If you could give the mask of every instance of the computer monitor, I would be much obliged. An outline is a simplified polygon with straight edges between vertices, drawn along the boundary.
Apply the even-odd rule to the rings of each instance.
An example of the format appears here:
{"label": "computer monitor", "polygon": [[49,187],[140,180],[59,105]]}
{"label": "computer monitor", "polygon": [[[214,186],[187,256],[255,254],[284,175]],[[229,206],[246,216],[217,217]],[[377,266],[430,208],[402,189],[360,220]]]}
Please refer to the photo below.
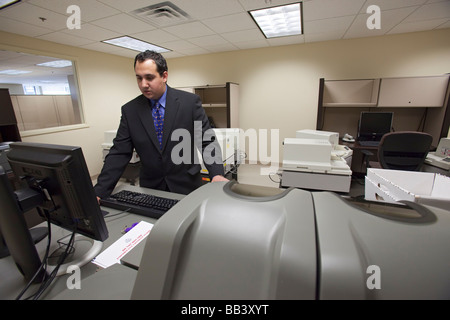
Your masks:
{"label": "computer monitor", "polygon": [[358,140],[363,141],[379,141],[383,135],[390,132],[392,127],[393,117],[393,112],[361,112],[358,130]]}
{"label": "computer monitor", "polygon": [[102,212],[97,201],[89,173],[81,148],[79,147],[33,143],[17,142],[11,144],[7,157],[14,176],[20,180],[20,187],[13,191],[11,184],[6,177],[4,170],[0,168],[1,178],[1,188],[0,205],[2,209],[0,213],[0,227],[7,246],[19,269],[27,280],[31,279],[39,266],[36,250],[26,227],[23,213],[34,207],[52,223],[60,227],[98,241],[103,241],[108,238],[108,233]]}

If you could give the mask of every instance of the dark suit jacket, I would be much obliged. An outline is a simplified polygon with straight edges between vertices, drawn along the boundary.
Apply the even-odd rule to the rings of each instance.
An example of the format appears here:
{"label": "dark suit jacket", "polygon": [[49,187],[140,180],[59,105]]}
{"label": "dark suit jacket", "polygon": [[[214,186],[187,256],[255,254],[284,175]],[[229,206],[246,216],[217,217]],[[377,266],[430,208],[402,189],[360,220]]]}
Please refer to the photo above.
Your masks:
{"label": "dark suit jacket", "polygon": [[[101,198],[109,196],[130,160],[135,149],[140,158],[141,163],[140,178],[140,186],[144,187],[165,190],[167,186],[171,192],[187,194],[201,185],[201,166],[197,158],[195,143],[201,141],[201,149],[210,151],[203,153],[205,164],[211,178],[216,175],[223,175],[224,172],[220,147],[216,141],[210,145],[212,138],[202,142],[201,138],[210,125],[198,95],[174,89],[167,86],[167,91],[163,135],[163,150],[160,150],[154,126],[149,100],[141,94],[123,106],[120,124],[110,152],[105,158],[104,165],[95,187],[96,194]],[[180,157],[184,159],[184,163],[179,164]],[[211,159],[207,155],[211,155],[215,158]],[[174,157],[171,156],[174,150]]]}

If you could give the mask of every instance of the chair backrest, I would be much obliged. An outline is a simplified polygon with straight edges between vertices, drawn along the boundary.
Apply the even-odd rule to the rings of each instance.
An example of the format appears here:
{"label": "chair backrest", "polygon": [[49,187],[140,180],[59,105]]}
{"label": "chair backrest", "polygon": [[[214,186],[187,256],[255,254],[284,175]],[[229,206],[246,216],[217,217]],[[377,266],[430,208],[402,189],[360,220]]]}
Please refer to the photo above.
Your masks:
{"label": "chair backrest", "polygon": [[390,132],[383,136],[378,147],[378,156],[381,167],[385,169],[416,171],[420,169],[430,149],[432,141],[432,136],[427,133],[411,131]]}

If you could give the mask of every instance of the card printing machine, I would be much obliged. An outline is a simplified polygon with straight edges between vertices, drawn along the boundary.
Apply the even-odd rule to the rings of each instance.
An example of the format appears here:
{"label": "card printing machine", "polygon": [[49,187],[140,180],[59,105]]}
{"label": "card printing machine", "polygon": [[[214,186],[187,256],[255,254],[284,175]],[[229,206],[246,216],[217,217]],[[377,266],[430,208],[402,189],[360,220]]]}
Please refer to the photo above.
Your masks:
{"label": "card printing machine", "polygon": [[339,145],[339,133],[307,129],[297,131],[295,138],[286,138],[283,142],[283,147],[282,178],[281,185],[284,187],[294,187],[319,190],[323,190],[343,192],[349,192],[352,172],[350,169],[353,151],[346,146]]}
{"label": "card printing machine", "polygon": [[321,300],[406,299],[450,299],[450,212],[442,209],[410,202],[395,204],[345,198],[328,191],[314,192],[293,188],[283,189],[246,185],[231,181],[208,183],[186,196],[155,223],[148,237],[141,244],[142,253],[138,267],[132,268],[124,262],[96,272],[82,281],[82,290],[66,290],[57,299],[86,299],[90,295],[96,299],[125,299],[236,300],[279,299],[288,300],[311,299]]}
{"label": "card printing machine", "polygon": [[385,203],[346,199],[330,192],[312,192],[294,188],[286,189],[264,188],[240,184],[232,181],[207,184],[188,195],[156,222],[147,240],[131,297],[135,299],[380,299],[450,299],[450,212],[437,208],[410,203],[396,205]]}

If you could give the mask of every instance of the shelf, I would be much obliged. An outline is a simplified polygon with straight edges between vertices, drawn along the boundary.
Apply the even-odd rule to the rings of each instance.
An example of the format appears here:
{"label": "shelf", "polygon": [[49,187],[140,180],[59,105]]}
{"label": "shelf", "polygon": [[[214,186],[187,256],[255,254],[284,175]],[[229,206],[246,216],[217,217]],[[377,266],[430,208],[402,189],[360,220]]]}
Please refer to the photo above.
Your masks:
{"label": "shelf", "polygon": [[204,103],[201,105],[205,108],[226,108],[227,106],[227,104],[217,103]]}
{"label": "shelf", "polygon": [[323,107],[377,107],[377,104],[375,103],[325,103],[324,102]]}
{"label": "shelf", "polygon": [[239,126],[239,84],[228,82],[221,85],[212,85],[188,87],[183,87],[177,88],[185,91],[197,94],[200,98],[202,102],[202,106],[211,122],[211,125],[217,128],[234,128]]}
{"label": "shelf", "polygon": [[323,90],[323,107],[372,107],[377,105],[379,87],[380,79],[358,79],[356,80],[325,80]]}

